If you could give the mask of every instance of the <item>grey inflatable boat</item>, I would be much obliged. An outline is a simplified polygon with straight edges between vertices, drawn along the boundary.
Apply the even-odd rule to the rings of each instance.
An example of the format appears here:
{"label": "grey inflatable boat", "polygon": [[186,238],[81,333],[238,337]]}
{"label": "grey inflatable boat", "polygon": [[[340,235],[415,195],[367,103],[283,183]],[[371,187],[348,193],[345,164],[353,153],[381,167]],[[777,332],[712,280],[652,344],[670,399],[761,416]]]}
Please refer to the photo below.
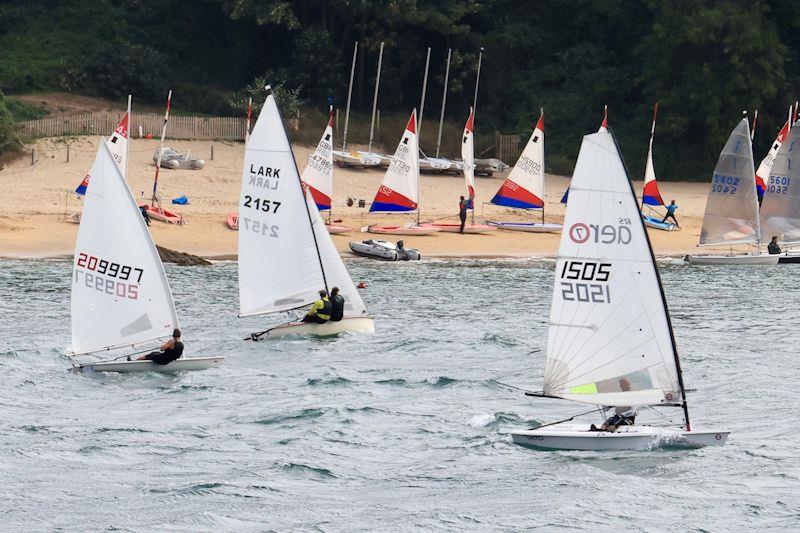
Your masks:
{"label": "grey inflatable boat", "polygon": [[385,261],[400,261],[417,260],[421,259],[421,255],[418,250],[405,248],[400,240],[397,244],[387,241],[374,239],[370,239],[360,242],[350,242],[349,245],[351,250],[357,255]]}

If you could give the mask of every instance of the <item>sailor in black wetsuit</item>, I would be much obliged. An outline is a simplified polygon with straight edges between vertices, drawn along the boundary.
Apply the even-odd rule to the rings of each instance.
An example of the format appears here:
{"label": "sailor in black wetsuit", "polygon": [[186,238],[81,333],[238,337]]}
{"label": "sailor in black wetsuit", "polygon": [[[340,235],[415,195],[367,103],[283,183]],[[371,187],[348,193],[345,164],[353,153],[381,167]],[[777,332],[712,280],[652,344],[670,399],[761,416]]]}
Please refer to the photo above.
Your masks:
{"label": "sailor in black wetsuit", "polygon": [[139,360],[149,360],[160,365],[166,365],[181,357],[184,349],[184,345],[181,341],[181,334],[180,330],[176,328],[173,332],[173,338],[164,343],[161,347],[159,351],[152,352],[139,358]]}
{"label": "sailor in black wetsuit", "polygon": [[330,295],[330,300],[332,308],[331,312],[330,321],[341,321],[343,317],[345,302],[344,297],[339,294],[339,287],[332,287]]}

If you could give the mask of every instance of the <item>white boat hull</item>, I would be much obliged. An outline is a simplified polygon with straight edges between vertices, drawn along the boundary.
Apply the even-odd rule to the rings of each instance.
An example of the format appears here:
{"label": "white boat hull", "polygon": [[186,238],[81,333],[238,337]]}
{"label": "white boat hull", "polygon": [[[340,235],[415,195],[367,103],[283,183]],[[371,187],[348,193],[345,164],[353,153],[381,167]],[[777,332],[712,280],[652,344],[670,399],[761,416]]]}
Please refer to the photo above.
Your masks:
{"label": "white boat hull", "polygon": [[487,224],[491,225],[503,230],[537,233],[545,233],[556,232],[560,233],[562,230],[562,225],[553,223],[533,223],[503,222],[487,221]]}
{"label": "white boat hull", "polygon": [[569,450],[592,451],[619,450],[649,450],[663,448],[699,448],[709,446],[724,446],[730,431],[686,431],[681,429],[640,426],[623,427],[614,432],[592,431],[585,425],[576,425],[558,424],[538,429],[515,431],[511,433],[514,443],[528,448],[540,450]]}
{"label": "white boat hull", "polygon": [[361,232],[366,232],[375,234],[390,235],[419,236],[423,236],[432,235],[441,231],[439,228],[422,226],[383,226],[374,225],[361,228]]}
{"label": "white boat hull", "polygon": [[665,231],[674,231],[679,229],[676,224],[667,222],[663,222],[659,219],[655,217],[643,216],[644,224],[648,227]]}
{"label": "white boat hull", "polygon": [[686,261],[693,264],[706,265],[777,265],[779,260],[780,256],[776,254],[772,255],[768,254],[742,254],[738,255],[698,255],[694,256],[686,255]]}
{"label": "white boat hull", "polygon": [[329,321],[323,324],[300,322],[293,322],[274,327],[263,333],[251,335],[251,340],[262,340],[279,338],[291,335],[333,336],[345,332],[374,333],[374,319],[371,317],[344,317],[340,322]]}
{"label": "white boat hull", "polygon": [[183,371],[194,371],[205,370],[220,365],[225,358],[223,355],[218,357],[200,357],[184,358],[178,359],[166,365],[160,365],[150,361],[143,361],[137,360],[129,361],[123,360],[81,364],[72,368],[73,373],[94,372],[114,372],[123,373],[146,372],[172,373]]}

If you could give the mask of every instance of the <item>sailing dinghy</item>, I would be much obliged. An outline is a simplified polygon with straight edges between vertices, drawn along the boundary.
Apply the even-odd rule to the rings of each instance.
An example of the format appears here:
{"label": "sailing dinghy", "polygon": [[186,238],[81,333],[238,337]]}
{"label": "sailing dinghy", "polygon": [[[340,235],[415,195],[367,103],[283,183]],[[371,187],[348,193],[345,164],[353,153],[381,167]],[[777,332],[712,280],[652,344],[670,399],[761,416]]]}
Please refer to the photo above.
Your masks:
{"label": "sailing dinghy", "polygon": [[541,209],[541,223],[487,221],[489,224],[504,230],[540,233],[545,232],[561,232],[562,224],[546,223],[544,216],[545,173],[544,168],[544,116],[542,111],[535,128],[527,144],[511,172],[491,201],[492,204],[518,209],[532,210]]}
{"label": "sailing dinghy", "polygon": [[318,324],[293,321],[250,335],[252,340],[279,337],[292,334],[333,335],[348,331],[373,333],[374,324],[332,241],[312,195],[306,193],[272,92],[268,85],[268,95],[246,146],[239,209],[238,259],[239,277],[240,317],[254,316],[289,311],[309,305],[318,299],[318,290],[338,287],[346,302],[343,320]]}
{"label": "sailing dinghy", "polygon": [[[179,323],[170,289],[160,258],[133,196],[107,142],[102,139],[92,168],[75,248],[71,295],[72,344],[70,358],[124,348],[144,345],[170,336]],[[73,364],[73,371],[134,372],[146,371],[171,372],[186,370],[203,370],[220,364],[225,357],[179,358],[165,366],[148,361],[111,360]]]}
{"label": "sailing dinghy", "polygon": [[334,123],[333,106],[329,107],[329,120],[321,138],[313,154],[309,156],[308,163],[302,175],[302,180],[317,206],[319,211],[329,211],[329,220],[326,225],[329,232],[333,234],[340,234],[350,232],[352,228],[331,223],[332,213],[333,179],[333,127]]}
{"label": "sailing dinghy", "polygon": [[438,232],[439,228],[420,226],[419,221],[419,208],[418,204],[420,187],[419,152],[416,123],[416,109],[414,109],[381,184],[370,207],[370,212],[399,213],[417,213],[417,223],[391,226],[375,225],[366,226],[361,230],[372,233],[400,235],[429,235]]}
{"label": "sailing dinghy", "polygon": [[[664,207],[664,202],[659,191],[656,179],[653,160],[653,143],[658,107],[657,101],[654,108],[652,125],[645,171],[641,206],[643,219],[646,226],[656,229],[667,231],[673,231],[679,229],[675,223],[665,222],[653,209],[653,207]],[[646,214],[644,211],[645,204],[656,216]]]}
{"label": "sailing dinghy", "polygon": [[744,117],[732,132],[720,154],[713,176],[707,202],[698,246],[720,246],[753,245],[757,251],[753,253],[731,253],[727,255],[687,255],[686,260],[692,264],[732,265],[774,265],[778,263],[778,256],[761,253],[758,249],[761,241],[761,234],[758,199],[755,177],[751,138],[748,118]]}
{"label": "sailing dinghy", "polygon": [[755,177],[759,200],[763,199],[767,187],[766,183],[777,155],[792,126],[793,121],[793,114],[796,118],[796,109],[789,105],[789,115],[785,123],[779,132],[768,153],[762,160],[756,171]]}
{"label": "sailing dinghy", "polygon": [[640,213],[638,202],[611,131],[601,131],[584,137],[573,176],[556,266],[549,325],[543,392],[527,394],[603,406],[666,406],[683,409],[684,427],[623,426],[615,431],[592,431],[589,424],[579,425],[558,422],[531,429],[512,432],[513,443],[534,449],[605,450],[646,450],[661,446],[696,447],[725,444],[729,431],[699,431],[691,428],[685,391],[671,324],[657,265]]}

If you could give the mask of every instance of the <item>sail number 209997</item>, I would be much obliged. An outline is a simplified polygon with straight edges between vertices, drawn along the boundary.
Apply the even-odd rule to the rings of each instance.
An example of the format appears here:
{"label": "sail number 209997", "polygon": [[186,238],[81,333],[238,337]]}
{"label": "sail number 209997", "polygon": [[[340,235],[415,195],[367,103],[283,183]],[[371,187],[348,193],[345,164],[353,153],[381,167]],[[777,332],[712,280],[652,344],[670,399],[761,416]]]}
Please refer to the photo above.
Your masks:
{"label": "sail number 209997", "polygon": [[574,281],[561,281],[561,291],[563,300],[568,301],[599,303],[610,303],[610,290],[608,282],[611,271],[611,263],[602,263],[590,261],[565,261],[560,276],[562,280],[576,280]]}

